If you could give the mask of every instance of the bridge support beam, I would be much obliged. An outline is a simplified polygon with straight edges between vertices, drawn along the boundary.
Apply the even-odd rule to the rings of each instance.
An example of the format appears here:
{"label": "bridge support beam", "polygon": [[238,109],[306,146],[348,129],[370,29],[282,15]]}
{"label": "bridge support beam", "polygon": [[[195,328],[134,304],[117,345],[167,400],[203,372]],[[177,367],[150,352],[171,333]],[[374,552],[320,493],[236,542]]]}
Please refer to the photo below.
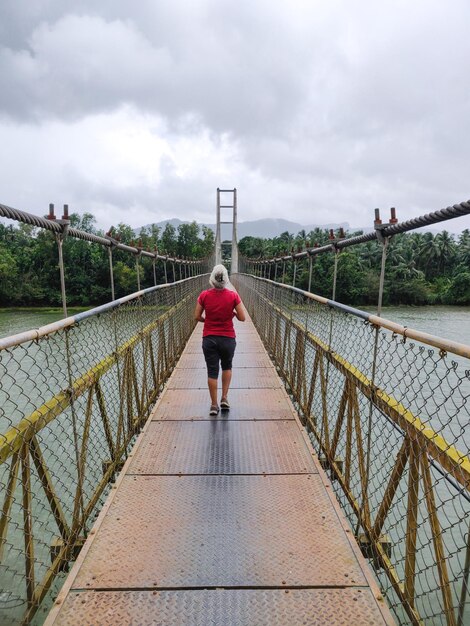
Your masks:
{"label": "bridge support beam", "polygon": [[[215,264],[223,263],[221,224],[232,224],[231,264],[230,273],[238,273],[239,266],[238,257],[237,213],[237,189],[223,189],[217,188],[216,227],[215,256]],[[221,220],[221,209],[232,209],[232,220]],[[232,194],[232,203],[226,202],[221,203],[221,194]]]}
{"label": "bridge support beam", "polygon": [[238,273],[239,269],[238,264],[238,245],[237,222],[237,191],[235,187],[234,191],[233,202],[233,218],[232,241],[231,266],[231,273]]}
{"label": "bridge support beam", "polygon": [[[57,571],[64,572],[69,572],[69,565],[70,561],[75,561],[86,540],[86,537],[78,537],[69,549],[70,560],[66,559],[62,560]],[[55,563],[54,562],[66,545],[62,537],[57,537],[50,543],[50,549],[51,563]]]}
{"label": "bridge support beam", "polygon": [[[372,560],[375,568],[376,569],[382,568],[381,567],[380,563],[374,553],[373,543],[369,540],[365,534],[359,534],[356,538],[362,553],[365,558]],[[390,538],[387,534],[383,534],[378,538],[377,542],[381,547],[389,559],[392,555],[392,543]]]}
{"label": "bridge support beam", "polygon": [[[319,461],[322,467],[325,471],[332,470],[332,465],[327,457],[319,457]],[[336,467],[339,472],[343,473],[344,462],[342,458],[336,457],[334,463]],[[337,480],[336,475],[334,471],[332,471],[331,476],[331,480]]]}
{"label": "bridge support beam", "polygon": [[222,253],[221,230],[220,202],[220,193],[221,193],[219,188],[217,188],[217,194],[216,217],[216,229],[215,252],[215,264],[222,264]]}

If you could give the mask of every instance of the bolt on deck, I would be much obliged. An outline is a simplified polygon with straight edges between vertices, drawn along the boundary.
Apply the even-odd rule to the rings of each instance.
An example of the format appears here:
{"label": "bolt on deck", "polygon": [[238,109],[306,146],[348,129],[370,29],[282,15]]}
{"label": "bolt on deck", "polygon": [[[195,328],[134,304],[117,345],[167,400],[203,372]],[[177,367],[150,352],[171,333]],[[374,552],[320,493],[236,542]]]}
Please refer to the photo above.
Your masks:
{"label": "bolt on deck", "polygon": [[359,549],[306,434],[251,322],[237,325],[237,343],[230,400],[232,409],[209,418],[209,397],[206,388],[205,366],[200,346],[201,326],[197,327],[113,489],[48,618],[46,626],[89,623],[106,624],[247,625],[394,624],[374,578]]}

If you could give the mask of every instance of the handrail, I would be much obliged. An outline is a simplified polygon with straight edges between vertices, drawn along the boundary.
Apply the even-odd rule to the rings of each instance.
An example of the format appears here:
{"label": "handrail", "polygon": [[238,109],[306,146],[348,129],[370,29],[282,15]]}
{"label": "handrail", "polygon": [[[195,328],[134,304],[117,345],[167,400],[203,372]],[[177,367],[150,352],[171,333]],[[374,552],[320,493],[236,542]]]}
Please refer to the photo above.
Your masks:
{"label": "handrail", "polygon": [[0,498],[0,565],[2,576],[2,593],[0,597],[0,620],[13,624],[29,624],[60,572],[75,560],[113,479],[127,457],[137,435],[149,417],[151,409],[178,359],[196,323],[193,314],[196,299],[207,283],[207,275],[198,275],[184,280],[139,291],[119,300],[41,328],[4,339],[0,352],[0,476],[5,487]]}
{"label": "handrail", "polygon": [[[470,392],[469,346],[424,333],[290,286],[247,274],[237,274],[233,280],[295,404],[325,470],[330,474],[334,490],[347,516],[363,554],[373,562],[374,569],[391,607],[398,615],[400,622],[421,626],[436,619],[447,626],[461,626],[469,592],[468,586],[470,555],[470,462],[466,429],[470,421],[468,411]],[[447,359],[450,354],[460,355],[465,361]],[[439,351],[424,350],[423,343]]]}
{"label": "handrail", "polygon": [[[266,278],[256,277],[257,280],[301,295],[308,299],[349,314],[362,319],[367,322],[375,326],[384,328],[402,336],[408,339],[413,339],[447,352],[466,358],[470,358],[470,345],[465,344],[430,334],[404,326],[387,319],[318,295],[300,289],[283,283],[278,283]],[[250,274],[244,273],[240,273],[241,276],[251,276]]]}
{"label": "handrail", "polygon": [[126,303],[151,293],[190,281],[198,280],[202,276],[206,276],[206,274],[201,274],[195,277],[191,277],[172,283],[167,283],[151,287],[141,290],[107,303],[77,314],[40,327],[2,338],[0,338],[0,351],[14,347],[30,341],[34,341],[79,323],[86,319],[108,312]]}

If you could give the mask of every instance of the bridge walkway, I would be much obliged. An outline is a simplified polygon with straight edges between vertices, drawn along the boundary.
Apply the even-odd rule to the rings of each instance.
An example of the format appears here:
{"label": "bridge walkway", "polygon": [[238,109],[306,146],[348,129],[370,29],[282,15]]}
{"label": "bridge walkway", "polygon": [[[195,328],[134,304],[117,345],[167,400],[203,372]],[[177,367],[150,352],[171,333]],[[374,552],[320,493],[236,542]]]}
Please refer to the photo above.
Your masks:
{"label": "bridge walkway", "polygon": [[333,624],[376,625],[394,623],[370,571],[333,496],[331,486],[318,461],[279,378],[251,321],[237,325],[237,345],[230,396],[232,410],[210,419],[206,375],[200,344],[201,326],[197,327],[106,503],[45,624],[49,625],[82,624],[117,625],[132,624],[207,625],[258,625]]}

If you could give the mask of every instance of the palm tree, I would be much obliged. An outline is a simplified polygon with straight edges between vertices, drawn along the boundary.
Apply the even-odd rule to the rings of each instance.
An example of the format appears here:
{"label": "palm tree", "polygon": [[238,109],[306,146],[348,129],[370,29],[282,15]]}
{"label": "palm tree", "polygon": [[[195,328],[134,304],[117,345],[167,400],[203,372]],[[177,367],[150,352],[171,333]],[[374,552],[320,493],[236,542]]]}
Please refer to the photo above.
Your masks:
{"label": "palm tree", "polygon": [[381,249],[376,242],[368,242],[360,246],[359,256],[359,260],[362,268],[367,269],[378,266],[381,256]]}
{"label": "palm tree", "polygon": [[436,235],[435,240],[439,248],[439,263],[438,265],[439,273],[444,273],[446,269],[451,268],[456,256],[456,245],[453,236],[449,234],[449,232],[444,230]]}
{"label": "palm tree", "polygon": [[396,237],[392,239],[388,248],[387,257],[387,264],[390,269],[396,267],[402,263],[405,263],[406,252],[405,249],[404,238],[400,236],[396,236]]}
{"label": "palm tree", "polygon": [[465,229],[459,237],[457,252],[457,258],[458,262],[465,264],[468,266],[470,265],[470,229]]}
{"label": "palm tree", "polygon": [[307,237],[309,241],[313,243],[317,243],[321,245],[325,244],[328,240],[328,231],[317,227],[308,233]]}
{"label": "palm tree", "polygon": [[420,278],[424,278],[423,272],[416,268],[416,264],[414,260],[412,261],[405,261],[398,264],[393,270],[393,274],[395,278],[403,280],[410,280]]}
{"label": "palm tree", "polygon": [[441,250],[438,242],[432,233],[427,232],[423,236],[419,253],[420,260],[424,261],[424,269],[426,277],[429,277],[437,274],[440,261]]}

